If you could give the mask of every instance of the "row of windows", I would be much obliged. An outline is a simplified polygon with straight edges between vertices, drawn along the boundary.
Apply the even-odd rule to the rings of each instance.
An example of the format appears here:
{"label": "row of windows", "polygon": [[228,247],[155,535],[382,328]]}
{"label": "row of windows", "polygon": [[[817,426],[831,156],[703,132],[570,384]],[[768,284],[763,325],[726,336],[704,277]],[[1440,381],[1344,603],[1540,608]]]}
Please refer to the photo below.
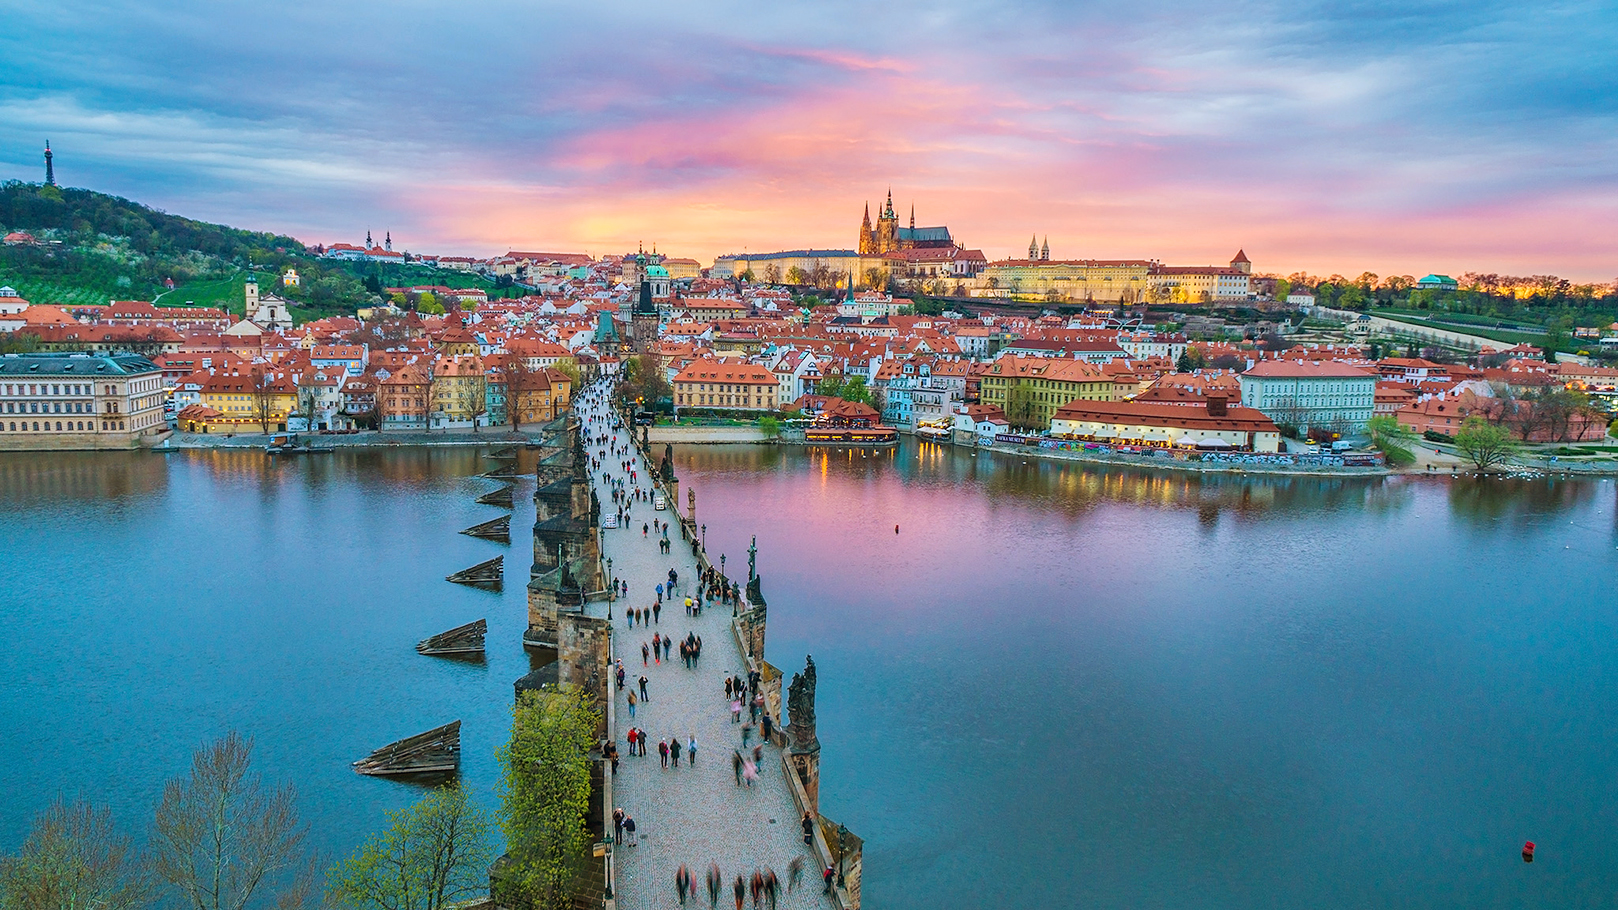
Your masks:
{"label": "row of windows", "polygon": [[704,405],[724,407],[767,407],[766,398],[762,396],[724,395],[694,395],[681,393],[678,397],[681,405]]}
{"label": "row of windows", "polygon": [[[8,384],[0,385],[0,393],[9,396],[36,395],[94,395],[93,386],[86,384]],[[115,394],[113,386],[106,386],[104,394]]]}
{"label": "row of windows", "polygon": [[[8,422],[0,421],[0,430],[12,432],[42,432],[95,431],[95,421],[12,421]],[[124,430],[125,426],[124,421],[101,421],[101,430]]]}
{"label": "row of windows", "polygon": [[86,402],[32,402],[18,403],[6,402],[4,406],[4,413],[10,414],[71,413],[93,413],[92,403]]}

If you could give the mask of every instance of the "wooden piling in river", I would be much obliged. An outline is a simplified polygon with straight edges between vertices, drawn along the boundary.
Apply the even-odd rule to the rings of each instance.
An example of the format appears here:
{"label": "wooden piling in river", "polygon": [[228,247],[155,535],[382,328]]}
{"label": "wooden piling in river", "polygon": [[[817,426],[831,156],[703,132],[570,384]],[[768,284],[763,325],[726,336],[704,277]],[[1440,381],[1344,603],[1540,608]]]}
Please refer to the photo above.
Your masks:
{"label": "wooden piling in river", "polygon": [[432,636],[418,643],[415,649],[421,654],[450,656],[457,655],[482,654],[485,649],[485,640],[487,625],[485,618],[475,621]]}
{"label": "wooden piling in river", "polygon": [[476,503],[493,505],[509,509],[513,508],[513,485],[507,484],[498,489],[485,494],[476,499]]}
{"label": "wooden piling in river", "polygon": [[459,533],[477,538],[497,541],[503,543],[510,544],[510,516],[502,516],[502,517],[485,522],[479,524],[463,530]]}
{"label": "wooden piling in river", "polygon": [[500,592],[503,587],[503,556],[498,556],[492,559],[452,574],[446,577],[447,581]]}
{"label": "wooden piling in river", "polygon": [[374,751],[365,758],[353,763],[354,770],[361,775],[386,776],[428,774],[458,774],[460,757],[460,719],[451,723],[389,744]]}

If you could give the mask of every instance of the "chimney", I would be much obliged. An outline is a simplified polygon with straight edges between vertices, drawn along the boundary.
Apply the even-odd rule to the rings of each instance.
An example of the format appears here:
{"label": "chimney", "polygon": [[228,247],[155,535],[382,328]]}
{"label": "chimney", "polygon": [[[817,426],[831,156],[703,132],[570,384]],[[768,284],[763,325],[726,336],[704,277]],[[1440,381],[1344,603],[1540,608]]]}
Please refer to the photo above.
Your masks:
{"label": "chimney", "polygon": [[1227,395],[1220,393],[1218,394],[1209,394],[1207,397],[1207,413],[1211,416],[1222,417],[1227,415]]}

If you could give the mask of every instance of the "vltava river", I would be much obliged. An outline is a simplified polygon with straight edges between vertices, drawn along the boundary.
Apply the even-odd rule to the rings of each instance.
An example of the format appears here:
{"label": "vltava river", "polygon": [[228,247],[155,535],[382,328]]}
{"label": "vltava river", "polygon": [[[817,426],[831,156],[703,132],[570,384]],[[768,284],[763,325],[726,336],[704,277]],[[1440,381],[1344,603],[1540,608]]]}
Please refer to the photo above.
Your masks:
{"label": "vltava river", "polygon": [[[1615,486],[1612,482],[1242,479],[1089,470],[909,443],[890,453],[698,446],[676,452],[682,487],[695,489],[710,548],[741,578],[752,534],[770,608],[768,655],[789,673],[812,651],[818,664],[823,811],[866,838],[866,897],[872,907],[1094,906],[1198,908],[1610,906],[1618,896],[1618,782]],[[462,718],[465,783],[494,806],[494,749],[506,732],[512,682],[531,666],[520,647],[533,479],[521,482],[510,549],[454,532],[503,512],[473,503],[492,463],[465,449],[343,453],[277,461],[257,453],[0,455],[0,597],[10,646],[0,653],[1,850],[14,850],[31,817],[59,793],[88,792],[140,833],[166,779],[183,773],[194,745],[232,728],[254,736],[262,770],[297,783],[319,847],[344,854],[417,791],[352,774],[348,764],[383,742]],[[458,663],[417,656],[416,640],[481,616],[490,621],[488,662]],[[489,594],[442,582],[444,574],[507,552],[507,593]],[[1533,866],[1518,857],[1523,840],[1540,844]]]}

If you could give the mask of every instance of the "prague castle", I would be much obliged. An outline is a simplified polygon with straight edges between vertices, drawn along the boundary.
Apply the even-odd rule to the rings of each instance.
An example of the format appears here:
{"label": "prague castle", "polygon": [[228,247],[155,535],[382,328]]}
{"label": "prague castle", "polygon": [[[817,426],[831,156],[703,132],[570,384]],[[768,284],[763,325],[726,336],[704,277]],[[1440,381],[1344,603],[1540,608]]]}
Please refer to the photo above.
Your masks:
{"label": "prague castle", "polygon": [[858,254],[867,256],[884,254],[896,251],[920,249],[954,249],[959,245],[953,240],[947,227],[942,226],[916,228],[913,205],[908,228],[900,227],[898,217],[894,209],[890,189],[886,203],[873,227],[867,203],[859,235]]}

